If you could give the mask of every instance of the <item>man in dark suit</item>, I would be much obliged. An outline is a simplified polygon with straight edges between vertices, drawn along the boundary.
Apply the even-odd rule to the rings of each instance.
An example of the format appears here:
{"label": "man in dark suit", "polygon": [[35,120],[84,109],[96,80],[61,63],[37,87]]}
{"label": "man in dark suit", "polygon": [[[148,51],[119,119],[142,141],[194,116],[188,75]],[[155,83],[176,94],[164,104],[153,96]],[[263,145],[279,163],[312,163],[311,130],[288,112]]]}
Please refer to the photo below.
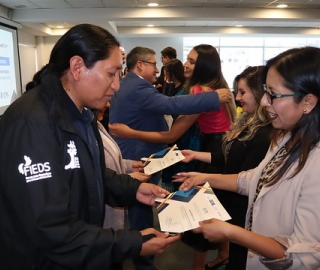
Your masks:
{"label": "man in dark suit", "polygon": [[157,78],[156,87],[160,93],[164,93],[165,95],[164,89],[165,91],[165,83],[164,72],[164,65],[169,62],[169,61],[177,58],[177,54],[176,49],[175,49],[172,47],[165,47],[161,52],[161,61],[163,65],[161,69],[160,76]]}
{"label": "man in dark suit", "polygon": [[[120,84],[120,89],[116,92],[110,102],[110,123],[124,123],[134,129],[149,131],[167,131],[168,127],[163,114],[191,114],[213,110],[219,110],[220,106],[220,102],[228,102],[231,98],[231,92],[226,89],[208,93],[186,96],[168,97],[160,93],[153,85],[156,81],[156,76],[159,71],[156,65],[155,52],[151,49],[143,47],[136,47],[131,50],[127,56],[126,61],[129,72]],[[148,157],[153,153],[157,152],[167,147],[167,145],[150,143],[134,139],[122,139],[115,137],[124,158],[129,159],[138,160],[143,157]],[[137,203],[128,208],[129,221],[131,229],[136,229],[141,230],[149,227],[153,227],[153,213],[151,207]],[[153,263],[153,257],[140,257],[133,261],[137,270],[155,270]],[[155,173],[148,182],[158,184],[160,177],[160,173]]]}

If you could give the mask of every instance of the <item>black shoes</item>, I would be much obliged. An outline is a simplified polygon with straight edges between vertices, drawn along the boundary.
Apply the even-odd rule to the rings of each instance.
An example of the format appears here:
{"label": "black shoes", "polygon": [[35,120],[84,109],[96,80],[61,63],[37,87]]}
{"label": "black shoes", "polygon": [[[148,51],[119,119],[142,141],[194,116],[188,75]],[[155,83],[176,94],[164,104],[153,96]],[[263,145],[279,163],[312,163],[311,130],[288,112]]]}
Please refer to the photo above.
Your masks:
{"label": "black shoes", "polygon": [[226,262],[227,262],[229,258],[227,258],[222,261],[210,267],[208,262],[205,266],[205,270],[214,270],[219,268],[227,264]]}

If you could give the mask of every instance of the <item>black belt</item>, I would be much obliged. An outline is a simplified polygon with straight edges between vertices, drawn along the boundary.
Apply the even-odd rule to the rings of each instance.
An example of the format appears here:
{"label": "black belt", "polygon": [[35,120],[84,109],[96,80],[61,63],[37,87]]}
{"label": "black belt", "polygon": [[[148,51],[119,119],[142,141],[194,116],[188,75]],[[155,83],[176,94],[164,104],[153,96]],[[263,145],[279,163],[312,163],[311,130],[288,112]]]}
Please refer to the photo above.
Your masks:
{"label": "black belt", "polygon": [[202,137],[209,140],[221,140],[223,136],[226,133],[224,132],[218,132],[216,133],[201,133],[201,137]]}

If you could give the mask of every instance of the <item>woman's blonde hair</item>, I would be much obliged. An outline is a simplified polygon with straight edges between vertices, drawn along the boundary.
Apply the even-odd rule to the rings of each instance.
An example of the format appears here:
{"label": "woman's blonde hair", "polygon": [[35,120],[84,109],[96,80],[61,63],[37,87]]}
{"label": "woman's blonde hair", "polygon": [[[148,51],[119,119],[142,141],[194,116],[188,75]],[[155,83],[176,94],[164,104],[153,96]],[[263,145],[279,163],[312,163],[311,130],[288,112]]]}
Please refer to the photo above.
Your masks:
{"label": "woman's blonde hair", "polygon": [[[265,66],[248,66],[241,74],[237,75],[234,81],[234,91],[236,92],[238,88],[238,84],[240,79],[245,79],[246,83],[253,95],[255,99],[257,105],[254,113],[250,114],[244,111],[235,122],[232,127],[231,130],[226,133],[223,139],[223,143],[224,145],[229,141],[236,139],[244,142],[254,137],[256,133],[260,128],[269,124],[270,122],[264,107],[260,106],[260,101],[263,95],[260,84],[260,77],[263,70]],[[242,137],[238,138],[239,134],[247,128],[246,134]]]}

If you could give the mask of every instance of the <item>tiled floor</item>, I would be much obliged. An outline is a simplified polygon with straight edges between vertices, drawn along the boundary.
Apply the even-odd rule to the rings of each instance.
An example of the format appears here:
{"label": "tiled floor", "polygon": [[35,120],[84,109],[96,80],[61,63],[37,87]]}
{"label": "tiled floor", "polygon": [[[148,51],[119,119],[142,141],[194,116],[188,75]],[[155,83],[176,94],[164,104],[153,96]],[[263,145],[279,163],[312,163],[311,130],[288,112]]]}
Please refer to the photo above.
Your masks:
{"label": "tiled floor", "polygon": [[[182,242],[178,241],[169,248],[163,253],[155,257],[155,264],[158,270],[188,270],[192,263],[192,249],[184,244]],[[127,261],[124,266],[124,270],[135,270],[131,262]],[[209,261],[215,258],[216,251],[209,251],[207,260]]]}
{"label": "tiled floor", "polygon": [[[184,244],[179,240],[170,247],[163,253],[155,257],[155,266],[160,270],[188,270],[192,263],[193,249],[188,246]],[[207,260],[208,262],[213,259],[214,259],[216,255],[216,251],[209,251],[208,253]],[[127,261],[124,266],[124,270],[135,270],[131,262]],[[157,217],[155,214],[155,220],[156,228],[160,228],[157,221]]]}

